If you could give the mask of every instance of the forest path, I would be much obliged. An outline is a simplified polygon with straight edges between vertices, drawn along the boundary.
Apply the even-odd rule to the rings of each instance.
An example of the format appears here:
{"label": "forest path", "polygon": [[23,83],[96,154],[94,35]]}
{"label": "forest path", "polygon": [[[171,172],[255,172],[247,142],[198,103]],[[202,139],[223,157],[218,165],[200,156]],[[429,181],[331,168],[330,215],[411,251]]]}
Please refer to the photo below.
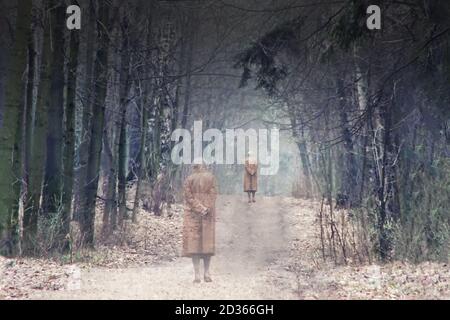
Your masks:
{"label": "forest path", "polygon": [[[76,269],[67,290],[41,293],[37,299],[296,299],[301,298],[298,292],[299,285],[298,276],[287,265],[287,257],[293,242],[301,241],[301,248],[311,247],[308,241],[313,241],[310,232],[313,228],[314,210],[303,210],[301,215],[294,213],[299,207],[288,198],[276,197],[257,197],[257,203],[248,204],[246,197],[242,196],[220,196],[217,203],[216,252],[211,264],[212,283],[193,284],[193,267],[190,259],[180,257],[173,261],[145,267],[134,267],[118,269],[98,268]],[[293,226],[300,226],[305,232],[293,234]],[[293,221],[294,217],[303,221]]]}

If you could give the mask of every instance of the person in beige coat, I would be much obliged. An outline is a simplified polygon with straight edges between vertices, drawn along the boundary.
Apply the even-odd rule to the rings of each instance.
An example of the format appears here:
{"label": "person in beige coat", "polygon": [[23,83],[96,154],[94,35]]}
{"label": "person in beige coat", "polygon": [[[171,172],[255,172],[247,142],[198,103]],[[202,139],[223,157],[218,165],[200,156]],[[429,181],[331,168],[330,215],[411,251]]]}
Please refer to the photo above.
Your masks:
{"label": "person in beige coat", "polygon": [[256,202],[255,197],[255,193],[257,192],[258,178],[258,165],[256,160],[253,156],[251,152],[249,152],[245,161],[244,182],[244,192],[248,192],[248,203]]}
{"label": "person in beige coat", "polygon": [[183,256],[192,258],[195,274],[194,283],[200,283],[200,260],[203,259],[204,265],[204,282],[212,282],[209,270],[211,258],[215,253],[215,221],[216,215],[215,204],[217,196],[216,179],[212,173],[202,164],[194,164],[192,174],[186,178],[184,186],[184,194],[185,206],[183,228],[183,243],[182,254]]}

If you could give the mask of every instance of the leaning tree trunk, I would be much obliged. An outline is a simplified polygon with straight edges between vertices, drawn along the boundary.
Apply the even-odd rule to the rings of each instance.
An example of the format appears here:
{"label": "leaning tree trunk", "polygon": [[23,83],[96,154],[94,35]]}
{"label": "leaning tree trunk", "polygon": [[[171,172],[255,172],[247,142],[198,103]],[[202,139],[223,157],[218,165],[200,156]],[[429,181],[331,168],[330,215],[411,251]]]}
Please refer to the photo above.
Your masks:
{"label": "leaning tree trunk", "polygon": [[292,129],[292,132],[297,144],[302,164],[302,169],[303,175],[305,179],[305,187],[306,191],[305,196],[309,198],[312,194],[311,172],[310,165],[309,155],[308,154],[306,140],[304,136],[304,129],[299,127],[302,125],[298,123],[299,113],[291,103],[287,102],[289,115]]}
{"label": "leaning tree trunk", "polygon": [[94,88],[96,93],[93,106],[93,115],[89,148],[89,157],[88,159],[84,193],[83,206],[80,217],[80,224],[83,240],[85,246],[93,247],[94,243],[94,226],[96,201],[99,177],[100,160],[102,147],[102,141],[104,125],[105,107],[105,100],[107,92],[107,80],[108,52],[109,40],[107,32],[104,27],[109,22],[109,5],[104,1],[100,2],[98,28],[97,32],[98,36],[98,46],[94,69],[94,75],[95,83]]}
{"label": "leaning tree trunk", "polygon": [[23,113],[23,82],[22,78],[27,64],[27,52],[28,36],[30,31],[32,0],[19,0],[18,3],[16,27],[15,42],[10,64],[9,77],[7,80],[5,91],[5,103],[3,113],[2,125],[0,129],[0,247],[0,253],[12,254],[17,241],[18,205],[20,189],[21,157],[19,146],[21,142],[18,135],[20,131],[19,126]]}

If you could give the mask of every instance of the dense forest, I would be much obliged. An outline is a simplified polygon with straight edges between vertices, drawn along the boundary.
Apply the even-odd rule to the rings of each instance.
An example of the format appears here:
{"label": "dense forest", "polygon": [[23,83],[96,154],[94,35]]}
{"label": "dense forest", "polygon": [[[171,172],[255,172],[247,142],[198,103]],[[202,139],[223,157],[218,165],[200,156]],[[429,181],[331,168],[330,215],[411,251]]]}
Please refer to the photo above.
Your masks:
{"label": "dense forest", "polygon": [[[323,257],[337,263],[397,260],[449,260],[450,238],[450,4],[444,0],[422,0],[336,1],[272,0],[110,1],[19,0],[0,2],[0,253],[6,256],[43,256],[68,253],[74,245],[70,230],[78,224],[81,234],[81,247],[93,248],[136,218],[142,207],[150,214],[161,215],[163,207],[182,201],[180,189],[190,166],[176,165],[171,161],[172,133],[177,128],[191,129],[195,120],[202,120],[204,128],[279,128],[281,132],[280,169],[277,175],[262,178],[262,191],[267,197],[275,194],[315,200],[321,204],[317,222],[320,233]],[[240,169],[236,165],[212,165],[224,193],[240,192]],[[368,4],[377,4],[381,9],[381,30],[369,30],[366,26]],[[66,26],[70,4],[81,8],[81,28],[71,30]]]}

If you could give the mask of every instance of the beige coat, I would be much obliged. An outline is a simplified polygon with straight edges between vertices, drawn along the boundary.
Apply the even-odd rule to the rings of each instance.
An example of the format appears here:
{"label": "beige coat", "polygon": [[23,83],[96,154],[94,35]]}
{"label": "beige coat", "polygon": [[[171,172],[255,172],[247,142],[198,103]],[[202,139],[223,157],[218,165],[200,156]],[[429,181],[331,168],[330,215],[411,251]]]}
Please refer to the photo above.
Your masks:
{"label": "beige coat", "polygon": [[[195,254],[201,254],[214,255],[215,251],[215,221],[216,215],[215,208],[215,204],[217,196],[216,179],[212,173],[203,168],[198,168],[186,179],[184,187],[185,210],[184,214],[183,233],[183,256],[190,257]],[[200,214],[205,208],[208,208],[208,213],[205,217]]]}
{"label": "beige coat", "polygon": [[256,162],[248,159],[245,162],[244,183],[244,192],[254,191],[256,192],[257,191],[258,179],[258,166]]}

